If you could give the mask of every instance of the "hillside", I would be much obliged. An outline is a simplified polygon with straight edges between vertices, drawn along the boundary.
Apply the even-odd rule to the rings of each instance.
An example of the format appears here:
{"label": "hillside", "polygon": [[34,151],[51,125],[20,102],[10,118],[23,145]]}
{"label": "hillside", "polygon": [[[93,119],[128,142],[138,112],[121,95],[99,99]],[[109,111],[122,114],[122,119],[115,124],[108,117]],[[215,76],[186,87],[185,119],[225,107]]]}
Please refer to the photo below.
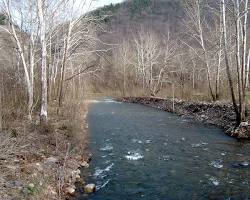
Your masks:
{"label": "hillside", "polygon": [[92,12],[93,15],[98,16],[109,16],[103,22],[108,26],[108,30],[115,32],[119,32],[121,38],[121,33],[126,34],[131,32],[131,29],[134,30],[140,29],[142,27],[146,27],[154,30],[158,32],[165,32],[167,27],[172,31],[177,31],[181,25],[184,14],[184,10],[182,4],[181,6],[181,1],[177,0],[128,0],[124,2],[116,5],[111,4],[102,8],[96,10]]}

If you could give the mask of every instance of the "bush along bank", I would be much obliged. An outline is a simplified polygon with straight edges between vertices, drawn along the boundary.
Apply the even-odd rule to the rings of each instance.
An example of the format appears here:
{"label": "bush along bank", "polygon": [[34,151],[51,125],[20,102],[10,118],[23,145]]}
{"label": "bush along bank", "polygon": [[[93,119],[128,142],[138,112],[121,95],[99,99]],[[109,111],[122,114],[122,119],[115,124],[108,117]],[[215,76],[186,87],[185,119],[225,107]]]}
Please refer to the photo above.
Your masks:
{"label": "bush along bank", "polygon": [[232,105],[218,102],[213,103],[201,102],[194,102],[182,100],[177,100],[167,99],[152,97],[125,97],[118,100],[125,102],[133,103],[137,103],[155,108],[169,112],[170,112],[202,122],[207,124],[211,124],[221,128],[225,131],[225,133],[233,137],[240,139],[250,139],[250,126],[248,122],[242,122],[239,127],[235,127],[235,114]]}

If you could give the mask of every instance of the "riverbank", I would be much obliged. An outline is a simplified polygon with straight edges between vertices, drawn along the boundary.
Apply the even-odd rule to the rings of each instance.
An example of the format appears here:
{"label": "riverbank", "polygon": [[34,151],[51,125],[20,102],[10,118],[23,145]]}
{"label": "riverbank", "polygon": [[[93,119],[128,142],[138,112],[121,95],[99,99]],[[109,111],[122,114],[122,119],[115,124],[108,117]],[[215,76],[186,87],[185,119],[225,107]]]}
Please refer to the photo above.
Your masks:
{"label": "riverbank", "polygon": [[175,113],[181,116],[187,117],[205,123],[209,124],[214,125],[223,129],[225,133],[233,137],[241,139],[250,139],[250,125],[246,122],[241,124],[241,126],[235,129],[235,114],[232,105],[218,102],[214,103],[200,102],[193,102],[175,99],[174,104],[172,99],[167,99],[151,97],[125,97],[118,100],[125,102],[133,103],[137,103],[152,107],[169,112]]}
{"label": "riverbank", "polygon": [[74,193],[76,181],[81,181],[79,167],[87,167],[90,156],[88,150],[87,137],[87,124],[85,120],[87,113],[87,104],[76,102],[72,102],[69,104],[65,104],[61,109],[59,115],[56,114],[56,106],[51,105],[49,110],[50,114],[50,118],[47,125],[43,126],[39,126],[39,116],[31,123],[24,119],[13,119],[9,127],[1,133],[0,140],[0,195],[2,200],[17,199],[36,199],[43,200],[53,199],[57,200],[62,199],[66,199]]}

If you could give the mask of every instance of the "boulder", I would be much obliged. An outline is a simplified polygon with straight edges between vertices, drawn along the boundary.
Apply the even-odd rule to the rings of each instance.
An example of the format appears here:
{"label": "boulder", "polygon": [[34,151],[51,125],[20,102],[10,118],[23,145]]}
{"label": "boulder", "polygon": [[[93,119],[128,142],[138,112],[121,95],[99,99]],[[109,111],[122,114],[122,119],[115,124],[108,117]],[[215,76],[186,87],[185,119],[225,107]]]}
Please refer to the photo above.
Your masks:
{"label": "boulder", "polygon": [[240,162],[240,166],[244,167],[248,167],[249,165],[250,164],[246,161],[245,161],[241,163]]}
{"label": "boulder", "polygon": [[72,173],[76,175],[80,175],[81,173],[82,172],[78,169],[72,172]]}
{"label": "boulder", "polygon": [[29,183],[31,184],[28,184],[28,188],[31,189],[35,188],[35,185],[33,183]]}
{"label": "boulder", "polygon": [[88,168],[89,166],[89,164],[85,161],[84,161],[80,163],[81,167]]}
{"label": "boulder", "polygon": [[66,188],[65,189],[65,193],[70,195],[74,195],[75,193],[75,188],[70,186]]}
{"label": "boulder", "polygon": [[94,184],[87,184],[84,188],[84,192],[88,194],[94,193],[96,190],[96,185]]}
{"label": "boulder", "polygon": [[46,159],[45,163],[53,164],[58,162],[58,158],[52,157],[50,157]]}
{"label": "boulder", "polygon": [[247,121],[245,122],[241,122],[239,127],[245,127],[249,126],[248,122]]}
{"label": "boulder", "polygon": [[78,181],[81,179],[80,175],[77,174],[75,177],[77,182]]}

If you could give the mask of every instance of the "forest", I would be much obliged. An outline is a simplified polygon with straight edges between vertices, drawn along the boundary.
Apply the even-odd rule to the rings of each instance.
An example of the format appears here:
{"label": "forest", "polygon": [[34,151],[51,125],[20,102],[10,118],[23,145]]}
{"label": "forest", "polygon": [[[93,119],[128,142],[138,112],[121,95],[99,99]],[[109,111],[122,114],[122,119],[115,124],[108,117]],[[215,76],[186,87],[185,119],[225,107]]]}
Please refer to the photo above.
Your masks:
{"label": "forest", "polygon": [[88,1],[63,0],[1,0],[0,29],[0,156],[0,196],[4,199],[64,199],[68,195],[74,193],[72,183],[79,179],[79,166],[87,167],[89,159],[87,125],[85,120],[88,104],[86,100],[95,97],[147,97],[169,99],[174,102],[180,100],[191,102],[202,102],[226,104],[231,105],[235,122],[232,132],[243,127],[245,139],[250,137],[248,123],[249,118],[250,88],[249,63],[250,65],[249,4],[247,0],[127,0],[118,4],[112,4],[90,11]]}

